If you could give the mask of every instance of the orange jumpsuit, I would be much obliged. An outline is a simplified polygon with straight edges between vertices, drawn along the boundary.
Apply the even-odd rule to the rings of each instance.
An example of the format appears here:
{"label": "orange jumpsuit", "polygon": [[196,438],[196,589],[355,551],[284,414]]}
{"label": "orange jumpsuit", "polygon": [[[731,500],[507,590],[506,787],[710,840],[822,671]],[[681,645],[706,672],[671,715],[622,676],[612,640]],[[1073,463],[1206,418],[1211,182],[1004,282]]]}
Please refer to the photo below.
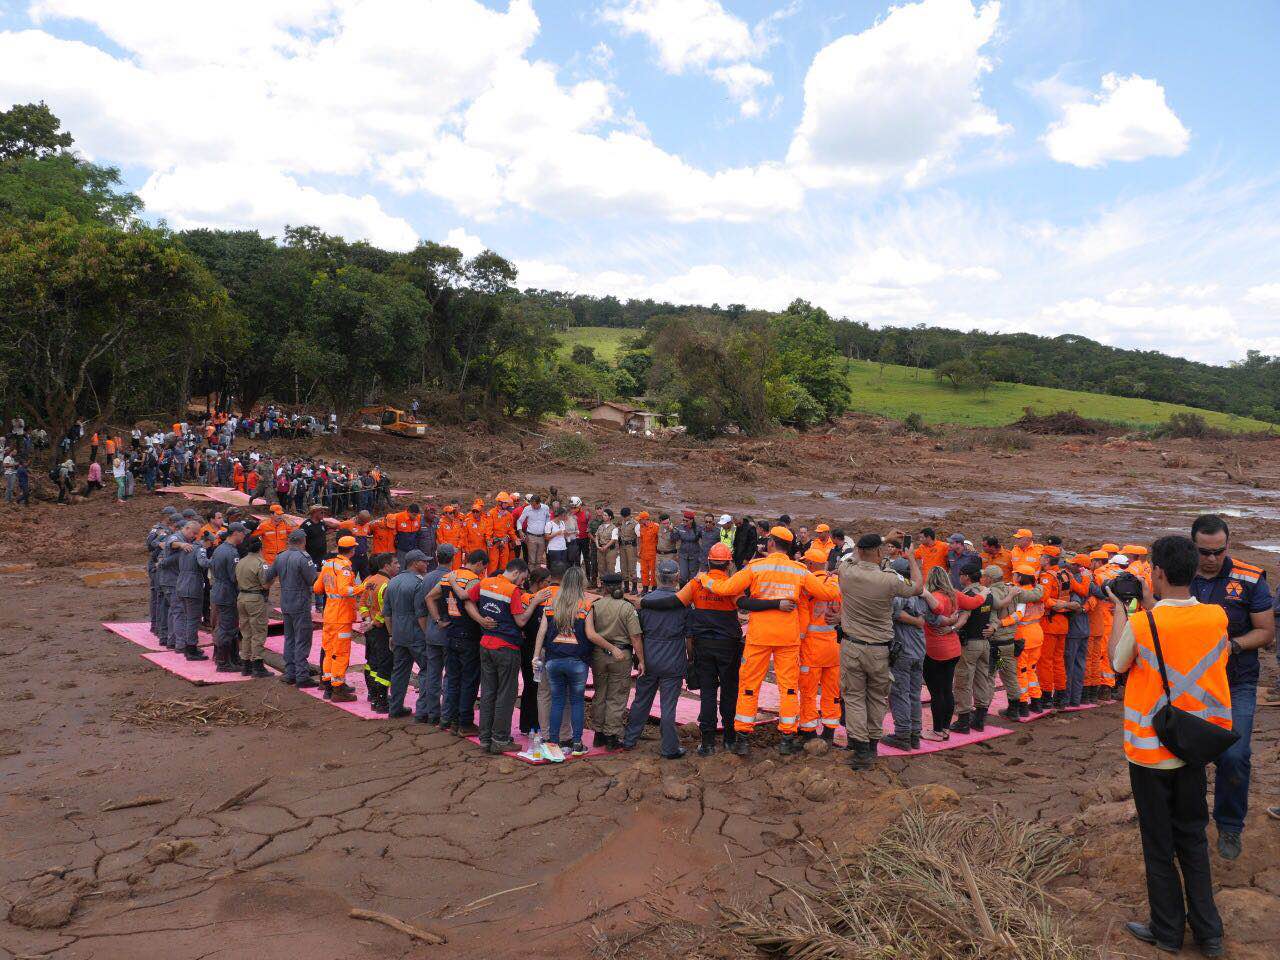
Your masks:
{"label": "orange jumpsuit", "polygon": [[[1090,637],[1086,663],[1086,686],[1115,688],[1115,675],[1108,656],[1108,643],[1113,621],[1113,611],[1111,603],[1100,600],[1090,612]],[[1094,582],[1101,587],[1108,583],[1119,571],[1113,564],[1107,564],[1093,571]]]}
{"label": "orange jumpsuit", "polygon": [[1000,568],[1006,582],[1012,582],[1012,555],[1008,549],[1002,548],[995,552],[982,551],[981,555],[983,566],[995,566]]}
{"label": "orange jumpsuit", "polygon": [[837,589],[837,599],[833,601],[816,599],[808,593],[804,594],[799,605],[801,633],[799,687],[800,700],[799,729],[807,733],[817,733],[819,726],[833,730],[840,725],[841,711],[839,650],[835,622],[840,616],[838,575],[830,572],[818,572],[815,576]]}
{"label": "orange jumpsuit", "polygon": [[489,532],[490,574],[504,570],[514,555],[514,545],[516,541],[514,518],[511,511],[499,505],[491,509],[486,515]]}
{"label": "orange jumpsuit", "polygon": [[[772,661],[779,690],[779,731],[784,734],[795,734],[799,717],[799,683],[800,617],[798,609],[787,612],[780,610],[754,611],[750,613],[739,676],[739,693],[734,725],[737,732],[748,733],[754,728],[760,686]],[[753,597],[761,599],[790,599],[799,604],[806,593],[819,600],[840,601],[839,584],[820,579],[782,552],[775,552],[747,565],[743,570],[726,579],[713,579],[704,574],[699,580],[708,591],[719,596],[736,596],[749,590]]]}
{"label": "orange jumpsuit", "polygon": [[1044,609],[1042,601],[1028,604],[1020,604],[1002,623],[1016,626],[1015,639],[1023,642],[1023,651],[1018,657],[1018,680],[1021,691],[1021,702],[1027,703],[1042,696],[1037,670],[1044,638],[1040,622]]}
{"label": "orange jumpsuit", "polygon": [[394,552],[395,522],[386,516],[372,522],[372,540],[371,549],[373,554],[388,553]]}
{"label": "orange jumpsuit", "polygon": [[239,460],[236,460],[233,465],[233,484],[236,490],[244,493],[245,479],[244,470]]}
{"label": "orange jumpsuit", "polygon": [[1059,690],[1066,691],[1066,678],[1064,656],[1068,620],[1065,614],[1052,611],[1054,603],[1067,600],[1062,579],[1060,568],[1052,568],[1040,574],[1039,583],[1044,589],[1044,602],[1045,611],[1041,624],[1043,644],[1036,670],[1043,694],[1051,696]]}
{"label": "orange jumpsuit", "polygon": [[437,544],[449,544],[455,547],[455,552],[451,568],[457,570],[462,566],[464,559],[462,526],[454,512],[442,514],[437,529]]}
{"label": "orange jumpsuit", "polygon": [[281,517],[272,515],[261,521],[254,534],[262,543],[261,555],[265,564],[271,564],[277,556],[287,548],[287,539],[295,524]]}
{"label": "orange jumpsuit", "polygon": [[313,588],[313,593],[326,595],[322,626],[324,659],[322,665],[323,681],[340,688],[345,682],[345,676],[349,665],[353,625],[358,616],[357,601],[359,591],[349,558],[340,555],[325,561]]}
{"label": "orange jumpsuit", "polygon": [[490,534],[490,525],[486,516],[478,511],[471,510],[462,517],[460,522],[462,545],[464,552],[469,553],[475,550],[484,550],[490,553],[488,572],[491,577],[496,572],[495,565],[495,557],[489,546]]}
{"label": "orange jumpsuit", "polygon": [[638,541],[638,553],[642,585],[644,589],[651,590],[656,587],[656,571],[659,524],[650,520],[640,522]]}

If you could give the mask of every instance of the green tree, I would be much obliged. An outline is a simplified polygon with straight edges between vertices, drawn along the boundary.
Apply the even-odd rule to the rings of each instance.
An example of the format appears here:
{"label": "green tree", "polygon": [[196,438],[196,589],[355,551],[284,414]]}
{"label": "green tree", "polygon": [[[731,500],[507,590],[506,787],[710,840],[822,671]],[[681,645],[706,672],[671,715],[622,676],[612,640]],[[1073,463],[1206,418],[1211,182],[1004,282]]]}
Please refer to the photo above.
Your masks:
{"label": "green tree", "polygon": [[237,339],[240,332],[226,306],[226,293],[195,257],[162,231],[137,226],[125,231],[97,223],[79,223],[66,216],[57,219],[0,225],[0,363],[8,401],[21,408],[29,420],[59,437],[78,416],[101,421],[114,415],[118,402],[134,384],[164,379],[172,383],[186,365],[196,363],[214,349]]}

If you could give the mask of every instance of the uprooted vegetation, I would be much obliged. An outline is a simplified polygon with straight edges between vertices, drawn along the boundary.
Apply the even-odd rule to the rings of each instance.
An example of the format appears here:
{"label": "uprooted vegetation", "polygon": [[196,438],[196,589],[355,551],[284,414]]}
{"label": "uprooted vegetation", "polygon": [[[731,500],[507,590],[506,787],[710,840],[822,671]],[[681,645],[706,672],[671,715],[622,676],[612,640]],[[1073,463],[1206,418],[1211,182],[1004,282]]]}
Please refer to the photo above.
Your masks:
{"label": "uprooted vegetation", "polygon": [[1039,415],[1030,407],[1025,407],[1023,416],[1010,426],[1032,434],[1051,436],[1081,435],[1100,436],[1118,432],[1116,426],[1105,421],[1083,417],[1074,410],[1057,411]]}
{"label": "uprooted vegetation", "polygon": [[[649,956],[642,947],[660,947],[692,960],[759,955],[799,960],[973,960],[1000,956],[1034,960],[1086,960],[1097,953],[1076,941],[1052,906],[1046,886],[1076,869],[1075,842],[1048,826],[1024,822],[1000,811],[981,816],[968,809],[929,815],[917,807],[906,811],[900,821],[863,852],[832,850],[823,855],[819,885],[794,885],[772,877],[789,895],[777,898],[778,907],[754,909],[738,905],[722,905],[718,922],[708,927],[667,916],[662,923],[637,932],[625,941],[632,955]],[[600,956],[617,956],[618,943],[601,942],[597,948]]]}

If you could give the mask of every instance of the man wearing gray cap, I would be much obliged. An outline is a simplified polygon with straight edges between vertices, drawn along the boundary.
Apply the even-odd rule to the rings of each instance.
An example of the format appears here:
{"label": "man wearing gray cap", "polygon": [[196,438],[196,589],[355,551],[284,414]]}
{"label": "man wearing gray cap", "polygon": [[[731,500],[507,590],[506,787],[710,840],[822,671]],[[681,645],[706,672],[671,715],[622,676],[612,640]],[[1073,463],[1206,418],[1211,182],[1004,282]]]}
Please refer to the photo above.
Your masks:
{"label": "man wearing gray cap", "polygon": [[[233,523],[228,526],[226,539],[215,548],[210,559],[210,570],[211,580],[210,601],[217,611],[213,653],[216,671],[222,673],[233,672],[235,668],[233,664],[236,636],[238,629],[236,566],[239,559],[239,545],[244,541],[245,531],[243,524]],[[243,666],[247,676],[251,665],[245,662]]]}
{"label": "man wearing gray cap", "polygon": [[960,590],[963,585],[960,578],[960,571],[967,566],[981,566],[982,562],[981,556],[972,549],[962,534],[957,532],[951,534],[948,538],[948,552],[946,556],[946,561],[950,579],[954,588]]}
{"label": "man wearing gray cap", "polygon": [[160,518],[147,533],[146,546],[148,553],[147,570],[150,589],[150,626],[152,634],[163,642],[168,636],[163,622],[167,619],[167,598],[160,588],[160,576],[157,568],[159,557],[165,541],[173,533],[173,525],[178,515],[176,509],[170,505],[165,505],[162,509]]}
{"label": "man wearing gray cap", "polygon": [[[268,623],[268,603],[269,585],[265,575],[267,566],[261,556],[262,544],[260,539],[254,538],[246,545],[247,553],[235,564],[234,573],[237,590],[237,617],[241,634],[240,651],[243,675],[261,678],[269,675],[263,659]],[[242,529],[238,534],[233,532],[229,537],[245,537]]]}
{"label": "man wearing gray cap", "polygon": [[997,663],[1009,704],[999,713],[1008,719],[1017,719],[1030,715],[1029,705],[1021,703],[1021,690],[1018,680],[1016,629],[1012,623],[1007,624],[1003,622],[1017,604],[1037,602],[1043,598],[1044,591],[1042,586],[1021,587],[1005,582],[1001,568],[991,564],[982,571],[983,581],[989,590],[993,606],[993,611],[986,632],[991,648],[991,663]]}
{"label": "man wearing gray cap", "polygon": [[[403,706],[413,668],[416,663],[421,674],[426,669],[427,661],[426,637],[415,614],[414,599],[429,564],[426,554],[415,548],[404,553],[404,568],[386,586],[383,597],[383,615],[391,637],[393,662],[388,700],[388,716],[393,719],[407,716],[410,712]],[[418,703],[419,716],[425,719],[427,706],[424,699]]]}
{"label": "man wearing gray cap", "polygon": [[308,663],[314,630],[311,612],[313,587],[318,571],[305,551],[306,535],[301,529],[294,529],[288,536],[286,550],[279,554],[263,574],[263,581],[269,585],[275,578],[280,580],[280,603],[284,624],[284,670],[280,681],[302,688],[314,687],[318,684],[311,677]]}

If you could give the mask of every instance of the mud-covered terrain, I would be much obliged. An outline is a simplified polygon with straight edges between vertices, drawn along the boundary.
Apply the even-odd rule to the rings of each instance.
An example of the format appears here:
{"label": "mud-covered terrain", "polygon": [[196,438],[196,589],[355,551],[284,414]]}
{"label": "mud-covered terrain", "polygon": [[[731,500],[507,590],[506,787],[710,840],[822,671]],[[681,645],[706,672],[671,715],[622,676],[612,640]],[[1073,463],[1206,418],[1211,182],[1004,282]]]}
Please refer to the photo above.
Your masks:
{"label": "mud-covered terrain", "polygon": [[[0,508],[0,784],[0,894],[9,919],[0,926],[0,957],[324,958],[661,956],[655,915],[713,925],[719,903],[784,906],[789,883],[823,879],[816,862],[823,848],[858,849],[918,802],[925,810],[990,809],[1059,827],[1074,839],[1071,869],[1049,892],[1078,937],[1118,955],[1153,956],[1120,933],[1121,921],[1145,914],[1143,878],[1114,706],[1038,720],[989,743],[920,757],[882,760],[871,774],[851,773],[839,751],[784,760],[762,745],[747,762],[730,756],[662,762],[653,738],[632,753],[542,768],[490,757],[447,734],[403,722],[361,721],[269,680],[198,689],[142,660],[138,648],[102,630],[101,621],[146,619],[143,537],[164,498],[144,496],[120,507],[101,495],[87,502]],[[443,500],[504,489],[549,489],[637,509],[693,507],[840,525],[851,531],[929,524],[975,538],[1028,525],[1076,544],[1149,539],[1188,527],[1196,512],[1214,508],[1233,517],[1237,553],[1274,573],[1280,538],[1279,442],[1041,438],[990,430],[923,437],[868,418],[850,418],[828,433],[701,444],[627,437],[581,428],[592,448],[583,461],[566,459],[565,428],[500,436],[453,431],[419,442],[364,435],[317,442],[307,448],[331,458],[381,462],[400,486]],[[1214,865],[1232,958],[1280,956],[1280,826],[1263,809],[1280,801],[1280,707],[1262,707],[1255,729],[1253,803],[1241,859]],[[448,939],[439,946],[349,915],[352,908],[378,911]],[[193,703],[185,723],[156,722],[157,703]],[[1276,684],[1276,658],[1267,655],[1263,684]],[[226,801],[262,783],[239,804]]]}

